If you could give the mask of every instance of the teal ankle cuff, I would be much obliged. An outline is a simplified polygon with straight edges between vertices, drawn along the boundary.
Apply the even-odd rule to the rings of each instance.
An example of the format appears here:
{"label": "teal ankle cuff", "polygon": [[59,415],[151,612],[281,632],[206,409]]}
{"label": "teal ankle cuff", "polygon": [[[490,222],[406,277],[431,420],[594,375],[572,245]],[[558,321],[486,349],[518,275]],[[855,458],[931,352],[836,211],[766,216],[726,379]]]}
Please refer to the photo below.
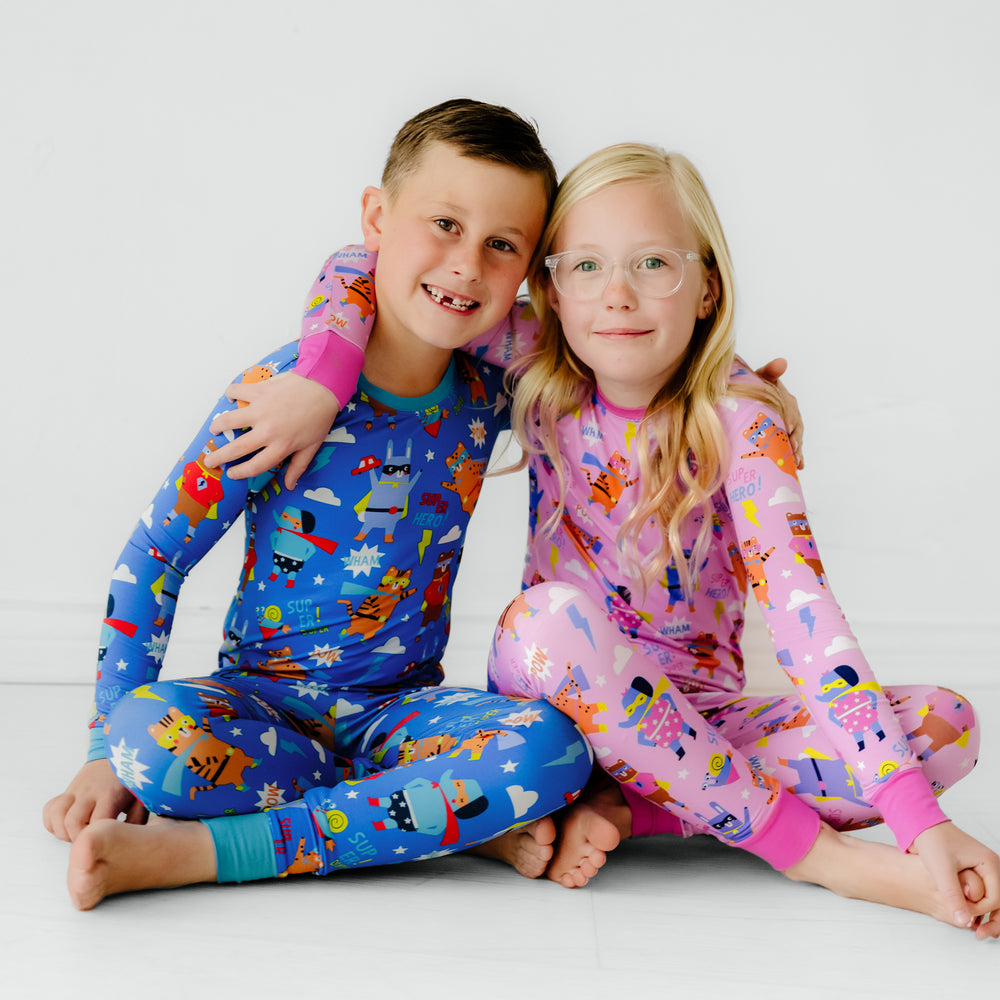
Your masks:
{"label": "teal ankle cuff", "polygon": [[200,820],[209,828],[215,851],[218,883],[241,882],[276,877],[277,868],[269,819],[263,812],[253,814],[221,817]]}

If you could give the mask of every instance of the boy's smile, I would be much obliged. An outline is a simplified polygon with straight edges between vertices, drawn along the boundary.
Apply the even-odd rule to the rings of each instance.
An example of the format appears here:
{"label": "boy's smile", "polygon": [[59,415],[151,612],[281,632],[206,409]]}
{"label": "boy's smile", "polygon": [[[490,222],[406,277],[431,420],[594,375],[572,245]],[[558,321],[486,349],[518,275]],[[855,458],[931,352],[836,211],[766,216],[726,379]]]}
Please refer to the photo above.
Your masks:
{"label": "boy's smile", "polygon": [[405,177],[394,195],[377,188],[365,189],[362,218],[366,248],[380,252],[375,277],[378,312],[365,363],[365,374],[377,384],[399,395],[420,395],[433,389],[446,369],[451,352],[499,322],[510,309],[526,273],[545,220],[546,202],[541,176],[501,164],[464,155],[446,143],[433,143],[424,151],[416,168]]}

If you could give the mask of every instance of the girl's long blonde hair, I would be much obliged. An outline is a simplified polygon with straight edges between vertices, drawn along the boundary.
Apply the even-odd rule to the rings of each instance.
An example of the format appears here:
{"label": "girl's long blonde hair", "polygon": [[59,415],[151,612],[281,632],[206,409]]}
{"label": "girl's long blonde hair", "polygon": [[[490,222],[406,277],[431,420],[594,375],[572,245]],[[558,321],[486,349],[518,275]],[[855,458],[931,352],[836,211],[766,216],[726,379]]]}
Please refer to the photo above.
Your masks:
{"label": "girl's long blonde hair", "polygon": [[[595,386],[594,372],[573,353],[562,333],[560,322],[548,301],[545,259],[568,212],[580,201],[614,184],[642,181],[662,185],[665,198],[673,195],[693,232],[707,272],[715,274],[718,291],[714,309],[706,318],[697,320],[686,357],[673,378],[658,391],[646,410],[635,444],[642,485],[640,499],[621,526],[618,543],[633,578],[646,590],[660,579],[673,559],[686,595],[691,595],[711,540],[713,515],[711,498],[723,481],[728,460],[722,426],[714,408],[725,395],[751,396],[781,409],[776,390],[765,384],[728,384],[735,351],[733,277],[731,260],[722,227],[700,174],[686,157],[644,144],[620,144],[598,151],[581,162],[562,181],[529,278],[532,303],[541,324],[537,348],[511,368],[513,396],[512,426],[526,452],[544,455],[554,467],[560,487],[559,502],[541,529],[552,533],[565,510],[566,472],[558,444],[556,422],[589,401]],[[657,523],[664,543],[653,555],[640,556],[639,535],[649,520]],[[694,549],[684,552],[681,530],[689,515],[701,511],[701,522]]]}

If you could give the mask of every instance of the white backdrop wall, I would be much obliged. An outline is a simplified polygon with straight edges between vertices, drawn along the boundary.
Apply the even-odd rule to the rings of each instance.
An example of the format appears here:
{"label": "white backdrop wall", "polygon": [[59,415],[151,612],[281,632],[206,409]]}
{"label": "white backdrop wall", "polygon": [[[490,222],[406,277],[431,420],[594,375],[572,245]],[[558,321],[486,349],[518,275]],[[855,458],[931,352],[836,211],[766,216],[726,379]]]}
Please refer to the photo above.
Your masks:
{"label": "white backdrop wall", "polygon": [[[420,108],[462,94],[509,105],[537,121],[560,174],[601,144],[639,138],[685,152],[702,168],[727,230],[739,278],[739,348],[753,362],[784,354],[807,422],[806,497],[829,575],[851,621],[885,680],[905,672],[908,654],[936,652],[946,670],[992,667],[998,591],[994,569],[995,377],[1000,359],[995,308],[1000,210],[996,174],[1000,9],[989,0],[843,0],[837,4],[672,0],[472,3],[180,0],[34,1],[0,6],[0,201],[0,304],[6,371],[0,398],[3,446],[0,679],[89,680],[108,578],[123,540],[175,458],[230,378],[275,344],[294,338],[304,295],[327,252],[358,237],[359,192],[375,182],[395,128]],[[491,621],[517,586],[526,493],[522,479],[491,482],[455,599],[460,623],[485,648]],[[236,530],[195,573],[182,599],[170,670],[205,673],[240,562]],[[463,668],[483,677],[479,653]]]}

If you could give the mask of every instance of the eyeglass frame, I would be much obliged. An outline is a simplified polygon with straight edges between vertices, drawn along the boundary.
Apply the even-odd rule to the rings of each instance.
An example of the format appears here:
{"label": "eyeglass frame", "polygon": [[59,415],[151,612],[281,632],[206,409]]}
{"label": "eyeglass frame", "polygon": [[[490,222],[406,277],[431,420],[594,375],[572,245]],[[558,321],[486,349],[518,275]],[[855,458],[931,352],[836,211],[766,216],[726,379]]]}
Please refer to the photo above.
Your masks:
{"label": "eyeglass frame", "polygon": [[[625,264],[623,271],[628,285],[637,295],[659,299],[665,299],[677,293],[683,285],[687,261],[696,261],[707,265],[706,257],[696,252],[677,248],[649,247],[636,250],[622,261],[616,258],[609,261],[601,254],[597,252],[589,253],[585,256],[597,258],[608,266],[607,276],[603,285],[594,295],[584,299],[575,298],[560,287],[556,277],[556,269],[563,258],[575,254],[584,254],[579,250],[570,250],[548,255],[544,259],[544,265],[550,272],[553,284],[560,294],[576,301],[592,301],[604,294],[610,282],[615,265]],[[653,295],[636,287],[629,265],[636,257],[658,253],[673,253],[681,259],[681,275],[677,284],[667,295]]]}

